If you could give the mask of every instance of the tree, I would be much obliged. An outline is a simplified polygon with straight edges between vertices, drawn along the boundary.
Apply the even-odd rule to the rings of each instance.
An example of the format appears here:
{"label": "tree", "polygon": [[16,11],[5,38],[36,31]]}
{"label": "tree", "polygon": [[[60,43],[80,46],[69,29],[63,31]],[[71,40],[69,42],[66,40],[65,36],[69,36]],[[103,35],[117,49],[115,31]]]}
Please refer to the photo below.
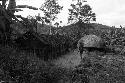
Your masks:
{"label": "tree", "polygon": [[53,21],[57,18],[57,14],[61,12],[59,11],[63,9],[63,6],[60,6],[57,1],[58,0],[46,0],[44,4],[43,3],[40,9],[44,12],[44,16],[45,22],[50,24],[50,36],[52,34],[51,29],[52,21]]}
{"label": "tree", "polygon": [[6,8],[6,3],[8,0],[0,0],[1,1],[2,1],[2,4],[3,8]]}
{"label": "tree", "polygon": [[87,2],[85,1],[81,2],[81,0],[78,0],[76,5],[72,4],[71,5],[72,9],[69,9],[69,16],[68,21],[69,23],[73,21],[74,20],[76,20],[78,22],[90,23],[92,21],[96,21],[96,17],[95,13],[92,12],[92,8],[87,4],[83,5],[83,2]]}
{"label": "tree", "polygon": [[[9,4],[7,8],[7,10],[12,11],[10,13],[17,19],[15,20],[19,20],[16,18],[21,18],[22,21],[18,21],[21,22],[25,27],[26,28],[30,28],[28,29],[33,30],[33,27],[37,28],[36,27],[37,21],[42,19],[41,18],[39,15],[37,17],[36,15],[34,19],[31,15],[32,18],[30,19],[25,18],[20,15],[14,15],[15,11],[17,12],[22,11],[24,11],[19,8],[26,8],[34,10],[38,10],[38,8],[32,6],[24,5],[16,5],[16,1],[14,0],[9,0]],[[36,28],[36,30],[37,30],[37,29]]]}
{"label": "tree", "polygon": [[86,30],[86,26],[88,29],[88,24],[92,21],[96,21],[96,17],[95,13],[92,12],[92,8],[87,4],[84,5],[82,4],[88,1],[84,1],[82,2],[81,0],[77,0],[77,4],[71,4],[71,7],[73,8],[69,9],[69,14],[68,23],[71,23],[75,21],[77,26],[78,26],[77,31],[74,31],[78,33],[75,35],[77,35],[79,39],[83,33],[82,28],[83,26],[84,28],[84,32],[86,32],[87,28]]}
{"label": "tree", "polygon": [[56,25],[57,29],[59,25],[59,24],[57,21],[54,25]]}
{"label": "tree", "polygon": [[56,26],[56,33],[55,34],[59,33],[58,32],[58,29],[61,22],[62,24],[62,21],[58,22],[57,21],[54,25]]}
{"label": "tree", "polygon": [[[14,15],[15,12],[23,11],[19,8],[27,8],[35,10],[37,10],[39,9],[31,6],[25,5],[16,5],[16,0],[9,0],[9,3],[7,7],[6,6],[6,2],[7,0],[0,0],[1,1],[2,1],[2,6],[0,3],[0,13],[1,11],[0,16],[0,21],[1,23],[0,24],[1,28],[0,26],[0,31],[2,31],[3,36],[5,33],[6,38],[8,37],[9,40],[10,35],[13,30],[15,31],[15,28],[12,27],[14,23],[15,25],[16,23],[19,24],[20,23],[24,25],[24,28],[30,27],[28,25],[30,24],[31,27],[31,23],[33,26],[33,28],[36,24],[36,20],[40,20],[39,19],[38,17],[35,21],[35,19],[32,19],[32,21],[28,20],[28,19],[23,17],[20,15]],[[22,21],[18,20],[18,18],[21,18]],[[32,30],[32,27],[29,29]],[[7,33],[9,35],[6,36]]]}

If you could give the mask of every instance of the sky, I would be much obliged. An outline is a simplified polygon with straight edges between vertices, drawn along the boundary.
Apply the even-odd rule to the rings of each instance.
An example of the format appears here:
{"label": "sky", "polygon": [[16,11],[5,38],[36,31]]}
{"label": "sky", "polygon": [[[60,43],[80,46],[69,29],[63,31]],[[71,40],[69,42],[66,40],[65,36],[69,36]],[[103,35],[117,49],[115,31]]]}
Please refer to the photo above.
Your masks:
{"label": "sky", "polygon": [[[92,11],[96,13],[96,19],[97,17],[96,23],[98,23],[110,26],[114,26],[119,27],[120,25],[125,26],[125,0],[87,0],[87,2],[86,3],[90,5],[92,9]],[[56,20],[57,22],[61,21],[64,22],[60,25],[67,25],[68,9],[72,7],[70,5],[72,2],[72,0],[59,0],[59,4],[62,6],[64,6],[62,11],[61,12],[58,16],[58,19]],[[44,0],[16,0],[18,6],[19,5],[28,5],[39,8],[41,5],[42,3],[43,5]],[[29,9],[24,9],[26,10],[16,13],[17,14],[21,15],[20,14],[25,17],[29,15],[38,15],[38,13],[41,13],[41,17],[43,14],[39,9],[38,11]]]}

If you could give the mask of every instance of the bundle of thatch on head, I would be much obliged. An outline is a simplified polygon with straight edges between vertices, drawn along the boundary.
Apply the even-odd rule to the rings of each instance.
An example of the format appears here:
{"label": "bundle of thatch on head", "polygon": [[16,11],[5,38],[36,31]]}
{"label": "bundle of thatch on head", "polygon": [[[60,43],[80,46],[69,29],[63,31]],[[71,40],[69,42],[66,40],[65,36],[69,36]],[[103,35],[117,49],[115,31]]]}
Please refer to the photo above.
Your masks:
{"label": "bundle of thatch on head", "polygon": [[88,56],[89,54],[89,52],[96,51],[102,52],[106,53],[108,49],[109,50],[111,49],[109,49],[105,46],[105,42],[102,38],[95,35],[85,35],[85,36],[81,38],[78,42],[77,46],[80,53],[81,60],[82,58],[83,51],[86,51],[87,53]]}
{"label": "bundle of thatch on head", "polygon": [[85,35],[85,36],[81,38],[78,42],[78,45],[77,45],[79,48],[79,44],[81,43],[85,46],[83,47],[93,47],[100,48],[104,46],[104,41],[102,40],[103,39],[95,35]]}

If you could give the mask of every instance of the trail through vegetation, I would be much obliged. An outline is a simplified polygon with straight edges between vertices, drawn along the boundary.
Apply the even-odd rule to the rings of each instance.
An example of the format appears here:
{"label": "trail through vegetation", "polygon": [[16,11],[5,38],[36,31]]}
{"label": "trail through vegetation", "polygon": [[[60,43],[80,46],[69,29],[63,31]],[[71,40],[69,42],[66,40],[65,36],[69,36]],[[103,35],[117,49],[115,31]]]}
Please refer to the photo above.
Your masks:
{"label": "trail through vegetation", "polygon": [[81,60],[81,58],[80,57],[77,49],[75,49],[75,50],[65,55],[64,55],[56,60],[53,61],[54,64],[58,66],[61,66],[67,68],[74,68],[74,67],[79,65]]}

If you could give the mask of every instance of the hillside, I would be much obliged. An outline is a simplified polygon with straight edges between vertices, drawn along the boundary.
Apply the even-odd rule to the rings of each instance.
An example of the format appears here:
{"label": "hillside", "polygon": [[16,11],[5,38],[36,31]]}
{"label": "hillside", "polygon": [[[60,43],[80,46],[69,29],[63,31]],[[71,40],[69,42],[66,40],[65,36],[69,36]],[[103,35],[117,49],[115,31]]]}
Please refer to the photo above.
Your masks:
{"label": "hillside", "polygon": [[97,29],[112,29],[114,28],[106,25],[105,25],[97,23],[92,23],[91,25]]}
{"label": "hillside", "polygon": [[[106,82],[113,83],[124,83],[125,81],[125,75],[124,71],[125,67],[125,59],[123,55],[119,54],[106,54],[105,57],[100,57],[96,56],[101,54],[98,53],[98,54],[95,52],[90,53],[90,55],[85,58],[85,61],[80,59],[79,53],[78,53],[77,49],[68,53],[62,55],[55,59],[51,59],[47,61],[44,61],[37,57],[35,53],[25,52],[27,51],[22,50],[22,51],[16,48],[15,48],[0,46],[1,47],[0,52],[1,55],[0,60],[1,62],[0,67],[1,65],[0,71],[0,75],[4,78],[0,78],[0,80],[5,81],[9,83],[41,83],[42,80],[42,83],[72,83],[70,82],[77,83],[85,83],[86,79],[90,81],[86,83],[108,83]],[[86,33],[103,34],[99,32],[103,30],[106,32],[106,31],[111,29],[109,28],[111,27],[103,25],[99,24],[93,24],[89,25],[86,25],[85,28],[81,28],[81,30],[79,31],[83,32],[82,36]],[[59,34],[62,34],[67,35],[75,39],[73,40],[76,41],[79,39],[77,35],[78,31],[77,27],[78,28],[79,28],[77,24],[72,24],[72,25],[61,27],[63,28],[59,28]],[[57,43],[55,44],[56,41],[63,43],[63,36],[60,36],[61,39],[57,38],[59,40],[56,40],[56,36],[52,35],[51,36],[47,35],[44,40],[48,40],[48,42],[56,45],[57,46],[61,44],[59,43]],[[32,43],[33,41],[35,42],[34,37],[33,40],[30,40],[31,45],[35,46],[33,47],[38,47],[43,48],[43,46],[37,42],[36,43]],[[48,26],[43,26],[45,27],[41,29],[49,30]],[[50,51],[46,50],[45,49],[46,53],[50,53],[51,49],[50,47]],[[67,44],[67,40],[64,39],[64,43],[66,41]],[[83,53],[83,57],[84,56],[87,54]],[[44,33],[40,33],[42,34],[46,34],[46,32]],[[27,42],[28,44],[30,43],[28,42]],[[58,51],[56,50],[55,50],[56,52]],[[41,53],[40,56],[42,56]],[[52,38],[53,40],[50,39]]]}
{"label": "hillside", "polygon": [[[57,32],[61,34],[65,34],[72,35],[73,33],[77,33],[78,29],[78,24],[76,23],[74,24],[69,25],[56,28],[57,27],[52,27],[52,33],[56,33],[54,32],[59,31]],[[120,28],[116,28],[101,24],[97,23],[90,23],[92,24],[83,25],[82,24],[83,28],[81,28],[81,32],[85,32],[84,31],[86,28],[88,32],[92,30],[105,30],[114,29],[118,29]],[[37,27],[38,33],[43,34],[48,34],[49,32],[50,26],[45,24],[43,25],[39,23],[38,22]]]}

